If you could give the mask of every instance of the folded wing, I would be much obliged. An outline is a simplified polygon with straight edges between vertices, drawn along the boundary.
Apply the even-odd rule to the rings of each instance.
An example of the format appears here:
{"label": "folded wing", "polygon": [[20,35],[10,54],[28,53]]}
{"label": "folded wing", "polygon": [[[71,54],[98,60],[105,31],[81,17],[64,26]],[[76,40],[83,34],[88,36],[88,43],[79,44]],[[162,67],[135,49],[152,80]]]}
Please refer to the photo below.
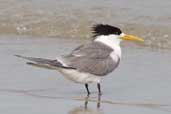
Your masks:
{"label": "folded wing", "polygon": [[117,67],[119,63],[119,58],[118,61],[114,61],[110,55],[114,50],[107,46],[99,42],[93,42],[86,45],[83,45],[75,49],[70,55],[66,56],[65,56],[63,61],[67,64],[67,66],[74,68],[80,71],[81,72],[87,72],[95,75],[102,76],[103,76],[111,72]]}

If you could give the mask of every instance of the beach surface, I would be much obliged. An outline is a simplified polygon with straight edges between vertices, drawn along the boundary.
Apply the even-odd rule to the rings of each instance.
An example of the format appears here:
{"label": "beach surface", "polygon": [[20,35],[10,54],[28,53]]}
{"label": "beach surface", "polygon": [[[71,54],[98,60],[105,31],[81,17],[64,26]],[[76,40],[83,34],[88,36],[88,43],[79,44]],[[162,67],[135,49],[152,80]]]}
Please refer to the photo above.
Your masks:
{"label": "beach surface", "polygon": [[69,53],[74,48],[81,44],[89,41],[87,40],[79,40],[60,38],[34,38],[30,37],[8,36],[0,36],[0,56],[1,60],[0,71],[0,114],[49,114],[53,113],[60,114],[123,114],[171,114],[171,99],[170,101],[171,94],[170,87],[171,77],[171,69],[170,65],[171,61],[171,52],[168,50],[161,50],[153,49],[130,43],[126,45],[122,44],[123,49],[122,60],[118,69],[104,78],[102,82],[102,88],[103,94],[100,99],[97,94],[96,84],[91,84],[90,89],[92,93],[88,99],[86,96],[86,92],[84,85],[76,84],[65,79],[61,74],[56,71],[48,70],[25,65],[26,61],[13,55],[18,54],[28,56],[50,58],[54,59],[57,55],[61,55]]}

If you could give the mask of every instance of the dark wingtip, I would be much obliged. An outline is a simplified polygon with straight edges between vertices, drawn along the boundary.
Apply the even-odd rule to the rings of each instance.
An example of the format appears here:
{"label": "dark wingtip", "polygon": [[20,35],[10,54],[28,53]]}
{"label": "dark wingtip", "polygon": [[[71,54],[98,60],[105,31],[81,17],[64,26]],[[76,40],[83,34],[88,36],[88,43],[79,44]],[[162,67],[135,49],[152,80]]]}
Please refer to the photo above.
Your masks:
{"label": "dark wingtip", "polygon": [[13,56],[20,57],[21,57],[21,55],[15,55]]}
{"label": "dark wingtip", "polygon": [[22,58],[20,57],[24,57],[23,56],[19,55],[14,55],[14,56]]}
{"label": "dark wingtip", "polygon": [[26,62],[26,64],[31,65],[37,65],[35,63],[31,62]]}
{"label": "dark wingtip", "polygon": [[29,58],[21,55],[13,55],[19,58],[27,59]]}
{"label": "dark wingtip", "polygon": [[31,65],[35,63],[30,62],[26,62],[26,64]]}

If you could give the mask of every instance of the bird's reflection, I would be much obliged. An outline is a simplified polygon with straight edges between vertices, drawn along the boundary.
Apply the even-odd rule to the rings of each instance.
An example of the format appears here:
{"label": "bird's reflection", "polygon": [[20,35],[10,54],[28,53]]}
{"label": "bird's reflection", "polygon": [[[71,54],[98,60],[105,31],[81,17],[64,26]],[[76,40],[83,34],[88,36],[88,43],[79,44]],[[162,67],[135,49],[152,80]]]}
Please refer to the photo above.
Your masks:
{"label": "bird's reflection", "polygon": [[73,109],[68,113],[71,114],[103,114],[102,110],[100,109],[101,103],[101,95],[98,95],[96,102],[96,109],[93,109],[87,105],[89,104],[89,101],[91,101],[90,96],[87,96],[85,97],[84,106],[77,107]]}
{"label": "bird's reflection", "polygon": [[[89,95],[85,97],[85,103],[84,104],[86,110],[88,106],[88,102],[91,101],[90,97],[89,96]],[[98,95],[96,102],[97,104],[97,108],[100,108],[101,102],[101,95]]]}

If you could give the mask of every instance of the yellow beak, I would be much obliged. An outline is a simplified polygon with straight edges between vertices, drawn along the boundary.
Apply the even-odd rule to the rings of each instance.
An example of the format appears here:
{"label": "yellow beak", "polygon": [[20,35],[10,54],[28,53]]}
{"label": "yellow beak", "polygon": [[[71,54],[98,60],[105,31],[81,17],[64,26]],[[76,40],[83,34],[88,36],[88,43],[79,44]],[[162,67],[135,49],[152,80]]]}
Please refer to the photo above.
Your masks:
{"label": "yellow beak", "polygon": [[127,40],[134,41],[144,42],[144,39],[131,35],[123,34],[125,35],[121,36],[122,41],[123,40]]}

